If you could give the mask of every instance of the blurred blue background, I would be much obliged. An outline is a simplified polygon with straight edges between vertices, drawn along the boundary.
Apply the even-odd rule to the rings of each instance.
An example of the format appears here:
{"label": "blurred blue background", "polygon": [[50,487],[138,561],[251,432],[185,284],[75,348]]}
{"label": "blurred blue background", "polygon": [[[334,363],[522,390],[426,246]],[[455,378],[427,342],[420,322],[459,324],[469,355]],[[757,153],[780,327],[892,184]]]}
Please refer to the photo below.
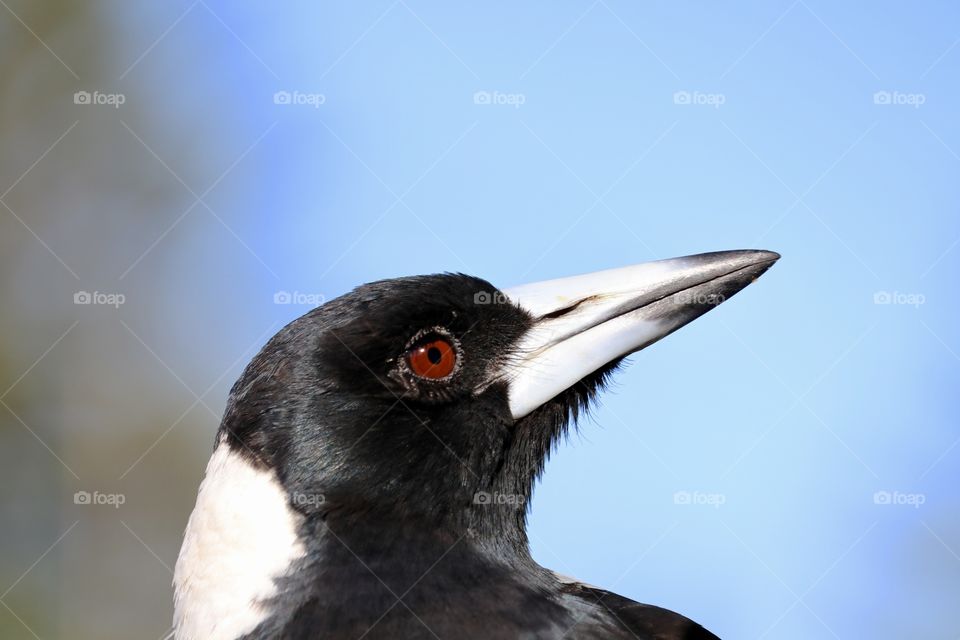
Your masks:
{"label": "blurred blue background", "polygon": [[[404,0],[362,3],[8,2],[0,10],[3,92],[0,234],[3,252],[2,461],[11,477],[1,496],[9,534],[3,542],[0,626],[4,637],[163,637],[172,615],[170,573],[229,387],[251,355],[284,323],[365,281],[411,274],[462,270],[504,286],[710,250],[755,248],[779,251],[784,258],[756,284],[697,322],[634,357],[577,435],[553,456],[534,499],[530,531],[534,556],[544,565],[632,598],[681,611],[724,638],[955,638],[960,631],[960,425],[956,390],[960,381],[957,276],[960,259],[960,9],[953,3],[783,1],[738,5],[697,2],[445,3]],[[122,507],[75,504],[75,491],[123,494]],[[73,304],[80,291],[123,294],[123,305]]]}

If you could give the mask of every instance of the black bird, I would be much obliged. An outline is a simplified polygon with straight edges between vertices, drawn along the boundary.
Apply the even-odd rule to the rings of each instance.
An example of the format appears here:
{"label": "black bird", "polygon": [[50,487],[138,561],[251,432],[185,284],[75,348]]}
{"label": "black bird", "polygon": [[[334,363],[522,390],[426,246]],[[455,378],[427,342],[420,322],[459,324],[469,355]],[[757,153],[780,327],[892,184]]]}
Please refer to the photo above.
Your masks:
{"label": "black bird", "polygon": [[444,640],[542,638],[672,640],[717,638],[681,615],[563,577],[538,565],[530,556],[526,529],[527,502],[548,455],[623,359],[700,316],[753,281],[780,257],[767,251],[729,251],[690,256],[501,290],[481,279],[459,274],[410,277],[365,284],[293,321],[269,341],[234,385],[176,566],[174,634],[178,639],[372,639],[439,638]]}

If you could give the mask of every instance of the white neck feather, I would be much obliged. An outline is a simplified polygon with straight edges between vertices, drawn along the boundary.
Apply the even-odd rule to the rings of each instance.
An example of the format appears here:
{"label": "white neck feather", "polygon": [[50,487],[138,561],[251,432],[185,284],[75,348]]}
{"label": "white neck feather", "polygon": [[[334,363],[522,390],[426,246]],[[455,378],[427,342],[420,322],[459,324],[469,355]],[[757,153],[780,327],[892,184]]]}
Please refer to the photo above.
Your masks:
{"label": "white neck feather", "polygon": [[232,640],[250,632],[270,614],[262,607],[265,600],[276,594],[275,578],[285,573],[292,563],[305,554],[305,547],[296,534],[302,517],[289,507],[288,497],[273,472],[258,469],[231,450],[225,442],[220,442],[208,464],[195,507],[189,519],[174,576],[175,601],[174,632],[176,640]]}

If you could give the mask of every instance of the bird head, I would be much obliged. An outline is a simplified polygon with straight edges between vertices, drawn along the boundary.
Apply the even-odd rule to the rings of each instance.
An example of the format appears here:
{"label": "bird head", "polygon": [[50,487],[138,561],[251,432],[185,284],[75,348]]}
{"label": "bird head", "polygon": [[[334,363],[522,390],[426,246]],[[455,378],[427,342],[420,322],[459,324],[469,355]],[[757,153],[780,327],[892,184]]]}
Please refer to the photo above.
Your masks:
{"label": "bird head", "polygon": [[727,251],[661,261],[501,290],[483,279],[457,274],[410,277],[369,283],[310,312],[285,327],[256,356],[232,390],[220,434],[230,447],[256,466],[274,471],[290,497],[291,506],[305,517],[331,521],[417,522],[428,528],[472,535],[482,542],[525,547],[525,518],[532,487],[553,447],[584,410],[622,359],[676,330],[732,296],[769,268],[780,256],[766,251]]}

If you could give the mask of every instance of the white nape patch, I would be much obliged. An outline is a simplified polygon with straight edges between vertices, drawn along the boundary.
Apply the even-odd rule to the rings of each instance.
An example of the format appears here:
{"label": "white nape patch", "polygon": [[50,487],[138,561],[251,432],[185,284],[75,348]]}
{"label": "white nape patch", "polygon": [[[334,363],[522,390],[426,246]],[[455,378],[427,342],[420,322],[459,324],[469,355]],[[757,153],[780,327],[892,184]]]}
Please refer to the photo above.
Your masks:
{"label": "white nape patch", "polygon": [[273,472],[256,468],[220,441],[208,464],[195,507],[189,519],[174,574],[175,603],[174,636],[177,640],[231,640],[251,631],[270,614],[263,607],[263,601],[277,593],[273,578],[285,573],[291,563],[305,554],[305,547],[296,534],[302,517],[288,506],[288,496]]}
{"label": "white nape patch", "polygon": [[558,581],[564,584],[569,584],[581,586],[590,588],[594,589],[598,589],[600,588],[591,584],[581,581],[569,576],[551,570],[551,572]]}

